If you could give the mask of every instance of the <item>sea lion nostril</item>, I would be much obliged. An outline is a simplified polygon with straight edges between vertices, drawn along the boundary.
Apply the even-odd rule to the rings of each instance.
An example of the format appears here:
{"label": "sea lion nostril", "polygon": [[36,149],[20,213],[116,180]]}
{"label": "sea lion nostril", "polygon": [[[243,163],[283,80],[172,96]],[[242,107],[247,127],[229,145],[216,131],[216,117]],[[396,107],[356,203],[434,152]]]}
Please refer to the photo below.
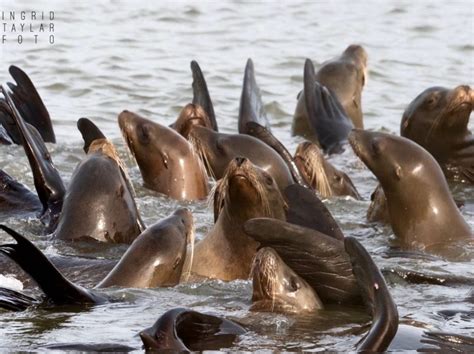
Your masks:
{"label": "sea lion nostril", "polygon": [[239,167],[243,164],[244,164],[247,159],[244,157],[236,157],[235,160],[237,164],[238,168]]}

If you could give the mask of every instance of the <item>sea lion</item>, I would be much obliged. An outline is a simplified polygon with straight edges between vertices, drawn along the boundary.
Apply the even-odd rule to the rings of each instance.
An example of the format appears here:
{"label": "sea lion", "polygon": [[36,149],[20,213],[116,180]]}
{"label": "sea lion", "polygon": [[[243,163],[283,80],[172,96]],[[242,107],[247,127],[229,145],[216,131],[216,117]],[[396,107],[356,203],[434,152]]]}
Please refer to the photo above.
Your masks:
{"label": "sea lion", "polygon": [[196,245],[194,259],[192,266],[192,273],[198,276],[219,279],[229,281],[236,279],[247,279],[250,273],[252,262],[256,252],[258,244],[246,235],[243,230],[243,222],[255,217],[265,216],[285,220],[285,202],[274,179],[267,172],[251,163],[249,159],[238,157],[231,161],[222,179],[218,181],[214,191],[214,214],[215,224],[206,236]]}
{"label": "sea lion", "polygon": [[421,146],[408,139],[384,133],[355,130],[350,134],[350,142],[355,153],[377,177],[384,191],[387,201],[392,228],[401,243],[402,248],[409,249],[416,249],[445,256],[449,256],[452,251],[448,246],[457,241],[468,241],[473,239],[472,231],[460,213],[451,195],[442,170],[434,158]]}
{"label": "sea lion", "polygon": [[244,157],[270,174],[276,181],[281,190],[294,182],[291,174],[283,159],[269,146],[257,139],[251,136],[242,134],[222,134],[206,128],[198,126],[194,126],[189,136],[190,141],[201,158],[204,163],[209,174],[217,180],[222,178],[230,161],[237,157]]}
{"label": "sea lion", "polygon": [[119,125],[123,135],[130,149],[136,160],[143,178],[145,187],[149,188],[179,200],[193,200],[205,198],[209,191],[207,174],[198,156],[194,151],[190,143],[180,135],[171,129],[127,111],[123,111],[118,118]]}
{"label": "sea lion", "polygon": [[301,135],[314,142],[320,145],[327,154],[340,153],[344,151],[344,146],[347,142],[347,137],[353,127],[353,123],[347,115],[334,93],[331,90],[317,82],[313,64],[311,60],[306,59],[304,70],[304,89],[298,102],[295,113],[295,117],[292,128],[293,135]]}
{"label": "sea lion", "polygon": [[223,348],[231,347],[237,336],[244,334],[246,331],[243,327],[231,321],[216,316],[200,313],[192,310],[181,308],[176,308],[166,312],[157,320],[153,326],[142,331],[139,334],[144,346],[145,351],[196,352],[210,350],[219,350]]}
{"label": "sea lion", "polygon": [[13,178],[0,168],[0,214],[4,216],[19,215],[38,214],[42,209],[41,203],[37,196],[33,193],[25,186]]}
{"label": "sea lion", "polygon": [[261,93],[256,81],[255,77],[253,61],[249,57],[245,69],[242,92],[241,94],[238,121],[238,132],[241,134],[247,134],[247,122],[254,122],[259,124],[269,130],[270,130],[270,126],[261,97]]}
{"label": "sea lion", "polygon": [[273,249],[268,247],[264,247],[259,250],[256,255],[253,264],[251,274],[253,287],[251,311],[262,311],[292,313],[311,312],[323,308],[321,301],[312,287],[303,279],[296,274],[292,269],[288,267]]}
{"label": "sea lion", "polygon": [[35,127],[26,123],[18,110],[14,101],[14,94],[7,85],[2,85],[2,90],[6,102],[12,114],[13,119],[17,126],[20,138],[29,162],[33,174],[35,187],[39,198],[43,206],[41,215],[41,219],[47,226],[47,231],[52,232],[56,227],[61,210],[65,193],[65,188],[62,179],[54,165],[43,139]]}
{"label": "sea lion", "polygon": [[0,225],[0,228],[14,238],[17,243],[11,244],[4,244],[0,245],[0,252],[13,260],[28,274],[32,277],[44,293],[48,301],[57,304],[99,304],[108,301],[105,297],[93,291],[88,290],[71,282],[64,277],[50,261],[31,241],[4,225]]}
{"label": "sea lion", "polygon": [[294,184],[287,187],[284,192],[284,196],[288,206],[286,210],[286,220],[290,223],[309,228],[331,237],[342,241],[344,238],[344,234],[334,218],[323,202],[319,199],[313,191],[298,184]]}
{"label": "sea lion", "polygon": [[[9,71],[16,84],[11,83],[7,83],[7,87],[11,90],[11,96],[14,103],[24,120],[36,128],[45,142],[55,143],[56,139],[49,114],[43,102],[31,80],[26,73],[16,66],[13,65],[9,67]],[[6,130],[12,142],[18,144],[22,144],[22,139],[10,107],[3,99],[0,99],[0,123]]]}
{"label": "sea lion", "polygon": [[96,139],[89,147],[87,156],[76,168],[72,176],[65,198],[61,214],[53,238],[67,240],[77,240],[83,238],[92,238],[102,242],[131,243],[140,233],[143,227],[132,192],[129,188],[129,184],[126,177],[123,173],[123,165],[112,143],[106,139]]}
{"label": "sea lion", "polygon": [[316,292],[324,304],[335,303],[354,305],[361,304],[360,290],[354,277],[349,257],[345,250],[343,241],[324,234],[318,231],[283,221],[265,217],[260,217],[246,221],[243,227],[246,234],[257,242],[263,247],[272,247],[282,259],[295,273],[306,281]]}
{"label": "sea lion", "polygon": [[322,152],[316,144],[307,141],[299,144],[294,155],[294,160],[296,165],[308,184],[319,193],[322,198],[328,198],[334,196],[350,196],[359,201],[361,198],[356,188],[347,174],[339,170],[326,160]]}
{"label": "sea lion", "polygon": [[402,117],[400,131],[401,136],[411,139],[429,151],[440,165],[447,179],[460,182],[474,184],[474,139],[468,127],[470,115],[474,108],[474,91],[469,86],[464,85],[451,89],[440,87],[430,87],[417,96],[407,107]]}
{"label": "sea lion", "polygon": [[188,139],[190,131],[194,125],[198,125],[206,127],[212,129],[212,124],[208,116],[204,110],[200,105],[190,103],[185,106],[181,111],[175,123],[170,126],[186,139]]}
{"label": "sea lion", "polygon": [[98,284],[97,288],[114,286],[144,288],[151,288],[165,286],[173,286],[179,283],[186,255],[186,248],[188,244],[194,242],[194,229],[192,213],[188,209],[180,208],[170,216],[148,227],[144,232],[139,235],[109,274]]}
{"label": "sea lion", "polygon": [[309,186],[302,176],[292,156],[283,144],[272,134],[270,130],[256,122],[251,121],[246,123],[245,128],[245,133],[254,137],[260,140],[265,143],[276,151],[282,158],[285,162],[292,175],[295,182],[305,187],[309,187]]}
{"label": "sea lion", "polygon": [[[359,128],[363,128],[363,120],[361,104],[361,94],[366,81],[367,59],[368,57],[366,51],[360,45],[350,45],[346,49],[340,56],[323,63],[314,78],[319,84],[325,86],[330,92],[334,94],[334,98],[338,100],[342,106],[345,114],[352,120],[354,127]],[[304,92],[301,92],[298,97],[298,101],[294,117],[292,130],[294,135],[303,135],[307,134],[310,127],[305,105],[307,104]]]}

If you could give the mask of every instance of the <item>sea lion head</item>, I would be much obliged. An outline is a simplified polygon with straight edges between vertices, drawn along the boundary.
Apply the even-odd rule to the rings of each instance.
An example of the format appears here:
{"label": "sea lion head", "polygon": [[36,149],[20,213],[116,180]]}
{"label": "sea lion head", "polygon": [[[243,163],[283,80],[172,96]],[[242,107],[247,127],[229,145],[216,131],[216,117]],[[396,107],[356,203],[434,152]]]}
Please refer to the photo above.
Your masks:
{"label": "sea lion head", "polygon": [[231,160],[240,156],[248,158],[255,164],[271,174],[282,191],[289,185],[293,183],[293,178],[287,165],[281,156],[276,151],[266,144],[258,139],[252,136],[244,134],[223,134],[207,128],[194,125],[189,135],[189,140],[206,167],[208,174],[217,180],[222,178]]}
{"label": "sea lion head", "polygon": [[253,280],[252,310],[276,312],[294,312],[299,313],[303,311],[312,311],[322,308],[322,303],[313,288],[290,268],[286,265],[273,248],[266,247],[260,249],[257,253],[254,260],[251,273]]}
{"label": "sea lion head", "polygon": [[464,136],[469,135],[468,126],[470,115],[474,108],[474,91],[468,85],[461,85],[453,89],[441,87],[432,87],[425,90],[414,99],[408,106],[403,115],[401,123],[401,135],[415,141],[419,144],[426,148],[439,160],[446,152],[450,150],[449,146],[458,144],[462,141]]}
{"label": "sea lion head", "polygon": [[185,200],[199,199],[207,196],[208,191],[207,178],[204,167],[188,141],[172,129],[149,120],[127,111],[123,111],[118,118],[119,125],[125,140],[136,160],[143,178],[145,187],[158,191],[176,199]]}
{"label": "sea lion head", "polygon": [[359,66],[365,70],[366,66],[367,68],[368,55],[364,48],[360,45],[354,44],[348,46],[345,50],[342,55],[345,57],[349,57],[350,58]]}
{"label": "sea lion head", "polygon": [[325,160],[322,152],[316,144],[306,141],[299,144],[296,150],[294,158],[295,163],[305,179],[312,187],[318,191],[322,198],[327,198],[332,196],[349,195],[355,198],[360,198],[358,193],[349,177],[343,172],[335,168]]}
{"label": "sea lion head", "polygon": [[215,221],[223,208],[229,219],[244,221],[259,216],[263,217],[265,216],[285,220],[285,210],[286,204],[275,181],[269,173],[251,163],[247,158],[237,157],[230,162],[222,179],[217,182],[213,195]]}
{"label": "sea lion head", "polygon": [[355,44],[351,44],[353,45],[349,45],[343,53],[342,56],[344,58],[350,59],[358,69],[361,75],[361,85],[362,87],[366,84],[368,75],[367,69],[368,55],[364,48],[362,46]]}
{"label": "sea lion head", "polygon": [[[394,192],[400,192],[398,196],[406,195],[411,199],[410,193],[406,193],[407,181],[414,187],[413,183],[419,183],[424,185],[423,189],[430,185],[430,181],[434,178],[438,178],[445,182],[444,175],[435,159],[422,147],[410,140],[405,138],[385,133],[354,129],[350,134],[349,141],[355,153],[374,174],[380,182],[387,197]],[[432,178],[423,178],[427,174]]]}
{"label": "sea lion head", "polygon": [[[401,241],[404,247],[434,250],[435,245],[441,245],[455,240],[471,238],[472,234],[469,226],[463,218],[455,204],[440,166],[430,153],[421,146],[409,139],[380,132],[370,132],[356,129],[351,132],[349,139],[355,153],[375,175],[382,186],[387,202],[392,229]],[[435,252],[440,254],[444,253],[443,246],[437,246]]]}
{"label": "sea lion head", "polygon": [[214,129],[213,128],[211,121],[204,109],[198,104],[194,104],[190,103],[185,106],[181,111],[176,121],[172,126],[175,130],[185,138],[188,139],[189,134],[193,126],[196,125],[202,126],[210,129]]}

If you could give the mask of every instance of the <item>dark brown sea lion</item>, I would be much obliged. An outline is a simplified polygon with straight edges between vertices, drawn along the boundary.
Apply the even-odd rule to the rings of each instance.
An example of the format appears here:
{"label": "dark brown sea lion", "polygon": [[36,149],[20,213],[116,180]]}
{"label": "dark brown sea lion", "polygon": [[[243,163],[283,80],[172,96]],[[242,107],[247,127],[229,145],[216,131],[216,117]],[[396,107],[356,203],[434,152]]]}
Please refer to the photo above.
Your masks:
{"label": "dark brown sea lion", "polygon": [[[363,121],[361,103],[361,95],[366,79],[367,54],[361,46],[357,45],[350,45],[340,56],[328,61],[324,62],[316,74],[314,78],[319,84],[326,87],[334,96],[342,107],[344,112],[352,121],[353,125],[357,128],[363,128]],[[310,119],[306,106],[308,104],[304,91],[299,94],[297,106],[295,112],[292,130],[294,135],[312,136]],[[324,101],[316,101],[321,105]]]}
{"label": "dark brown sea lion", "polygon": [[209,350],[219,350],[225,348],[231,347],[238,336],[243,334],[247,331],[243,327],[231,321],[216,316],[200,313],[192,310],[181,308],[176,308],[166,312],[157,320],[153,326],[142,331],[139,334],[144,346],[145,351],[153,351],[192,352],[197,352]]}
{"label": "dark brown sea lion", "polygon": [[131,243],[142,231],[142,225],[132,192],[129,188],[129,184],[123,172],[124,167],[112,143],[106,139],[99,139],[93,141],[88,150],[88,155],[76,168],[71,178],[64,201],[61,215],[59,219],[58,226],[53,235],[54,238],[66,240],[77,240],[83,238],[92,238],[102,242]]}
{"label": "dark brown sea lion", "polygon": [[37,196],[33,193],[25,186],[7,174],[7,173],[0,169],[0,215],[6,216],[15,215],[20,216],[20,215],[24,216],[30,214],[36,215],[43,209],[40,201]]}
{"label": "dark brown sea lion", "polygon": [[238,121],[238,130],[240,134],[247,134],[247,122],[254,122],[259,124],[269,130],[270,130],[270,126],[262,100],[260,90],[257,84],[255,77],[253,61],[249,57],[245,69],[242,92],[241,94]]}
{"label": "dark brown sea lion", "polygon": [[237,157],[244,157],[270,174],[276,181],[281,190],[293,183],[293,178],[284,160],[270,147],[261,141],[251,136],[242,134],[222,134],[206,128],[198,126],[194,126],[188,138],[192,144],[204,163],[209,174],[217,180],[222,178],[230,161]]}
{"label": "dark brown sea lion", "polygon": [[194,231],[192,214],[188,209],[180,208],[170,216],[150,226],[141,234],[136,239],[121,258],[119,262],[112,270],[96,287],[101,288],[113,286],[145,288],[151,288],[165,286],[173,286],[179,283],[186,255],[186,248],[188,244],[194,242]]}
{"label": "dark brown sea lion", "polygon": [[306,59],[304,70],[304,89],[302,93],[304,104],[297,104],[293,126],[293,134],[301,135],[318,144],[328,154],[344,152],[344,146],[347,142],[347,137],[353,127],[352,121],[347,115],[334,93],[331,90],[317,82],[313,64],[310,59]]}
{"label": "dark brown sea lion", "polygon": [[328,198],[334,196],[350,196],[356,199],[361,199],[361,198],[356,188],[347,174],[339,170],[326,160],[322,152],[316,144],[308,142],[303,142],[298,145],[294,157],[295,163],[308,184],[319,193],[322,198]]}
{"label": "dark brown sea lion", "polygon": [[193,200],[205,198],[209,192],[207,175],[203,165],[189,142],[173,130],[127,111],[123,111],[118,118],[119,125],[123,135],[130,149],[136,160],[143,178],[145,187],[149,188],[179,200]]}
{"label": "dark brown sea lion", "polygon": [[291,313],[298,313],[314,311],[323,308],[321,301],[315,291],[305,280],[300,277],[290,268],[289,268],[272,248],[264,247],[259,250],[256,255],[253,264],[251,274],[253,284],[252,305],[251,310],[256,311],[261,311]]}
{"label": "dark brown sea lion", "polygon": [[[8,69],[16,84],[8,83],[8,87],[11,91],[11,97],[21,115],[26,122],[34,126],[38,131],[45,142],[50,142],[55,143],[56,141],[54,132],[49,114],[35,87],[27,74],[17,67],[13,65]],[[22,144],[22,140],[9,105],[2,99],[0,99],[0,124],[4,127],[12,141],[17,144]]]}
{"label": "dark brown sea lion", "polygon": [[343,241],[321,233],[315,230],[275,219],[263,217],[250,220],[244,224],[244,232],[264,247],[272,247],[288,266],[314,289],[324,304],[331,303],[338,303],[355,305],[361,303],[360,291],[353,273],[349,257],[345,250]]}
{"label": "dark brown sea lion", "polygon": [[469,241],[473,239],[472,231],[460,213],[452,197],[442,171],[435,159],[422,147],[408,139],[383,133],[354,130],[350,136],[350,142],[355,152],[359,157],[376,176],[383,188],[387,201],[392,228],[401,243],[402,248],[409,249],[418,249],[446,256],[452,256],[450,245],[457,241]]}
{"label": "dark brown sea lion", "polygon": [[14,101],[14,94],[7,85],[2,85],[2,91],[14,121],[17,126],[19,137],[23,146],[33,173],[35,187],[39,198],[43,206],[41,217],[43,223],[47,225],[47,231],[52,232],[56,227],[61,210],[65,193],[65,188],[62,179],[54,165],[43,139],[35,127],[25,122]]}
{"label": "dark brown sea lion", "polygon": [[[280,256],[295,267],[295,273],[308,281],[309,287],[323,292],[322,300],[326,303],[337,302],[351,306],[360,304],[361,296],[372,317],[372,325],[368,333],[358,345],[358,351],[384,351],[391,342],[396,333],[398,326],[398,314],[396,306],[388,290],[385,280],[365,248],[354,238],[348,237],[342,242],[312,230],[269,218],[258,218],[246,222],[244,229],[253,237],[264,245],[272,245]],[[283,297],[281,303],[291,305],[293,301]],[[281,279],[274,275],[270,280]],[[279,286],[284,287],[286,282],[282,281]],[[350,292],[354,295],[347,297]]]}
{"label": "dark brown sea lion", "polygon": [[406,109],[402,117],[400,134],[416,142],[430,152],[440,165],[448,180],[474,184],[474,139],[468,127],[470,115],[474,108],[474,91],[468,86],[463,85],[452,89],[441,87],[432,87],[424,91],[413,100]]}
{"label": "dark brown sea lion", "polygon": [[264,216],[285,220],[285,202],[275,181],[270,174],[254,165],[247,158],[235,158],[230,163],[223,178],[217,183],[214,194],[214,212],[215,224],[206,237],[196,244],[194,259],[191,272],[198,276],[221,279],[228,281],[236,279],[247,279],[250,273],[252,262],[256,252],[258,244],[246,235],[243,230],[243,223],[252,218]]}
{"label": "dark brown sea lion", "polygon": [[294,184],[287,187],[284,192],[284,196],[288,206],[286,213],[286,220],[290,223],[298,225],[312,229],[331,237],[342,241],[345,238],[343,232],[330,212],[324,204],[316,195],[313,190],[304,187],[298,184]]}

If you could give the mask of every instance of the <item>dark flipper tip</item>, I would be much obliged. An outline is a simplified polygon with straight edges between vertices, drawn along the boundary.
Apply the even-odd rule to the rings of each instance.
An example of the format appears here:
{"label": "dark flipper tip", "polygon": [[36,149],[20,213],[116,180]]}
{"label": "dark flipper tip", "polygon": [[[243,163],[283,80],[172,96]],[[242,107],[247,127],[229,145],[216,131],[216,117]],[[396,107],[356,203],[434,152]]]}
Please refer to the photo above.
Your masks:
{"label": "dark flipper tip", "polygon": [[105,135],[101,131],[90,119],[86,118],[80,118],[77,123],[77,127],[79,131],[80,131],[84,141],[84,145],[83,150],[87,153],[90,145],[94,140],[101,139],[106,139]]}

